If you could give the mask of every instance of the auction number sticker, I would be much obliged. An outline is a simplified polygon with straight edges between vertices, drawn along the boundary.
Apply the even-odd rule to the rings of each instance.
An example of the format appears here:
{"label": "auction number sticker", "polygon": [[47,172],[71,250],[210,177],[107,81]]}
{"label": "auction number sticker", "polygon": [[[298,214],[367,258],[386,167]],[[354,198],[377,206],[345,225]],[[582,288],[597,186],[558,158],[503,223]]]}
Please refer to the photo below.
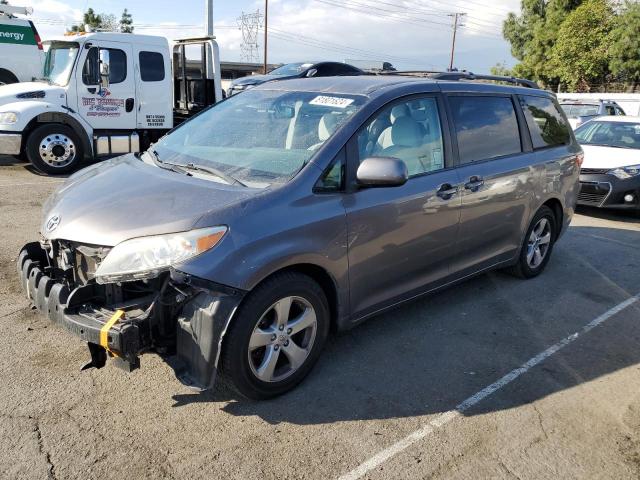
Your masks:
{"label": "auction number sticker", "polygon": [[347,98],[328,96],[318,96],[309,102],[309,104],[313,105],[333,107],[340,108],[345,108],[355,101]]}

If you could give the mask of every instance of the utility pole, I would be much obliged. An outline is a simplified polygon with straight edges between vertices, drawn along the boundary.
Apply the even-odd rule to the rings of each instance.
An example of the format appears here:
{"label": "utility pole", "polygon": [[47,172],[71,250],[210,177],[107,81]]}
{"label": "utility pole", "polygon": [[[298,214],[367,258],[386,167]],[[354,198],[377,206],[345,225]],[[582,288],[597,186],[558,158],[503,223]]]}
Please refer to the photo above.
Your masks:
{"label": "utility pole", "polygon": [[458,12],[456,13],[448,14],[448,16],[453,17],[453,32],[450,58],[449,71],[453,70],[454,57],[456,37],[458,27],[463,27],[465,24],[459,23],[466,14],[462,12]]}
{"label": "utility pole", "polygon": [[268,50],[268,0],[265,0],[264,24],[264,56],[263,54],[264,60],[264,74],[267,74]]}
{"label": "utility pole", "polygon": [[213,0],[205,0],[205,27],[206,31],[205,33],[207,37],[212,37],[214,33],[213,22]]}

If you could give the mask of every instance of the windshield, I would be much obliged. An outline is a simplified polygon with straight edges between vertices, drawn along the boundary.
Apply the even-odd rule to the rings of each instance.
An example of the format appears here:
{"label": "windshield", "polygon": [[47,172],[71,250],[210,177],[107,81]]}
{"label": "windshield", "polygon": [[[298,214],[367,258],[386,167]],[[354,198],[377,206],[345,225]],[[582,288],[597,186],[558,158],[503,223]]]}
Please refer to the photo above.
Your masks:
{"label": "windshield", "polygon": [[314,64],[308,63],[291,63],[282,66],[271,71],[268,75],[285,76],[290,76],[297,75],[311,67]]}
{"label": "windshield", "polygon": [[240,95],[234,96],[193,118],[159,141],[153,148],[160,162],[186,166],[190,164],[209,168],[250,187],[262,188],[275,183],[285,183],[297,173],[338,128],[362,106],[367,97],[341,94],[302,92],[289,92],[265,90],[250,90]]}
{"label": "windshield", "polygon": [[598,115],[599,106],[596,104],[561,104],[561,106],[565,112],[567,116],[573,118],[583,116],[593,116]]}
{"label": "windshield", "polygon": [[54,84],[61,86],[65,86],[68,84],[79,47],[79,43],[61,42],[54,43],[45,43],[46,54],[43,72],[43,79]]}
{"label": "windshield", "polygon": [[579,143],[583,145],[597,145],[623,148],[640,149],[640,123],[624,122],[598,121],[591,121],[576,130],[575,135]]}

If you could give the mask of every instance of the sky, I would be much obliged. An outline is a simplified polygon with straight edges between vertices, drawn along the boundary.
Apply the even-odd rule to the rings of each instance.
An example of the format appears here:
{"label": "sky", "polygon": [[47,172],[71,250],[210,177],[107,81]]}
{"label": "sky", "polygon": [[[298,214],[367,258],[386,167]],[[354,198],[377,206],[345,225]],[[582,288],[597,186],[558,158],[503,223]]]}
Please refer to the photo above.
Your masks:
{"label": "sky", "polygon": [[[461,0],[447,1],[425,0],[269,0],[269,63],[283,63],[301,61],[334,60],[351,62],[361,66],[374,62],[389,61],[399,69],[445,69],[449,63],[453,20],[447,13],[465,12],[456,42],[455,67],[485,74],[496,63],[514,64],[509,45],[501,36],[501,25],[508,12],[519,10],[520,0]],[[205,0],[65,0],[10,0],[10,4],[34,7],[32,19],[43,39],[60,35],[82,17],[82,12],[91,7],[94,11],[114,14],[119,18],[125,7],[132,14],[136,33],[166,36],[171,39],[202,35],[204,31],[204,16]],[[238,17],[243,13],[264,12],[264,1],[242,0],[213,0],[215,32],[223,61],[242,61],[242,34],[238,26]],[[262,32],[258,38],[262,49]]]}

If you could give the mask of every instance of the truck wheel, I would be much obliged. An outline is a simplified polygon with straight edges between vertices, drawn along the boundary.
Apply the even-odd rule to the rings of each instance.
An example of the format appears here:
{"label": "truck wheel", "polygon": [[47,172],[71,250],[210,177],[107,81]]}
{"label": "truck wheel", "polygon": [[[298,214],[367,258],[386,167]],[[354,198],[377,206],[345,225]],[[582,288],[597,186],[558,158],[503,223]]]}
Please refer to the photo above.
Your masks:
{"label": "truck wheel", "polygon": [[250,293],[236,313],[222,347],[221,379],[226,386],[243,396],[256,400],[271,398],[289,391],[305,378],[319,357],[329,333],[330,315],[327,300],[322,288],[308,276],[296,273],[282,273],[271,278]]}
{"label": "truck wheel", "polygon": [[49,124],[38,127],[28,136],[25,151],[28,159],[36,169],[47,174],[65,174],[75,170],[83,158],[83,151],[81,142],[72,128],[62,124]]}
{"label": "truck wheel", "polygon": [[9,72],[5,71],[0,71],[0,85],[10,84],[19,82],[18,81],[18,80],[14,75]]}

